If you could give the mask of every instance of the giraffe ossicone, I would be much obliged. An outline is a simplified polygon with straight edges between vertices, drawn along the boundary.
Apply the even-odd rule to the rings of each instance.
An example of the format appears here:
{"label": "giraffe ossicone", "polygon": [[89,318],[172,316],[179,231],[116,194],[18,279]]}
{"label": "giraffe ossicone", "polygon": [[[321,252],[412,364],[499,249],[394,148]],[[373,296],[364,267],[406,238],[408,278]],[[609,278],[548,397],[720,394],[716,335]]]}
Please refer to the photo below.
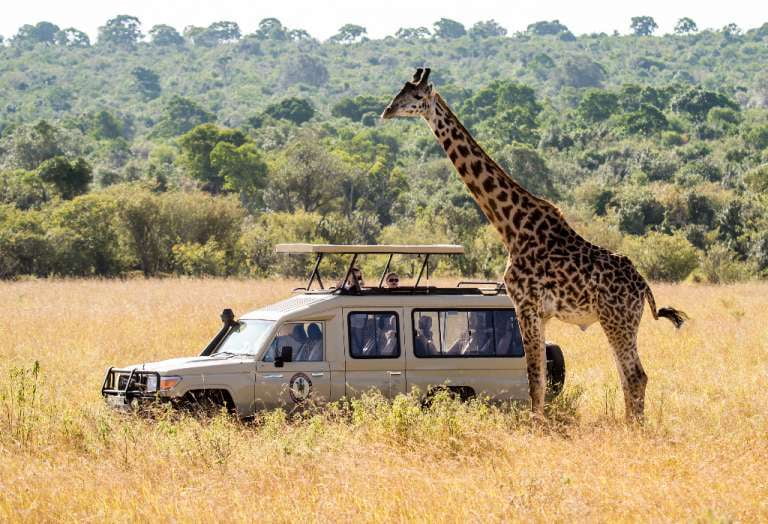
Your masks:
{"label": "giraffe ossicone", "polygon": [[430,68],[419,68],[382,113],[382,118],[407,117],[424,118],[477,204],[499,234],[508,252],[504,281],[508,294],[515,306],[524,342],[532,410],[543,415],[546,374],[544,331],[547,321],[553,318],[578,325],[583,329],[595,322],[600,323],[614,352],[623,388],[627,419],[642,421],[647,377],[637,352],[637,333],[646,300],[655,318],[666,317],[679,328],[687,317],[683,312],[670,307],[657,309],[650,287],[628,258],[591,243],[573,230],[557,206],[527,191],[486,153],[451,110],[446,102],[428,82]]}

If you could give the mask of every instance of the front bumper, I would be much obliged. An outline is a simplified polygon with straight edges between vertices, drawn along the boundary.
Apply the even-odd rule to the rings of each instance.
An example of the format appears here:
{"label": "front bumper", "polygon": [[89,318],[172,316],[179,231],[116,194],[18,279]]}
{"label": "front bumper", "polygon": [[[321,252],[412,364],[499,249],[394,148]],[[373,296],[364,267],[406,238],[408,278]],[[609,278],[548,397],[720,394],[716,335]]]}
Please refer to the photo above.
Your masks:
{"label": "front bumper", "polygon": [[109,406],[119,410],[127,411],[136,409],[143,406],[169,399],[159,394],[157,390],[160,383],[160,374],[154,371],[138,370],[123,370],[110,367],[107,371],[102,385],[101,394]]}

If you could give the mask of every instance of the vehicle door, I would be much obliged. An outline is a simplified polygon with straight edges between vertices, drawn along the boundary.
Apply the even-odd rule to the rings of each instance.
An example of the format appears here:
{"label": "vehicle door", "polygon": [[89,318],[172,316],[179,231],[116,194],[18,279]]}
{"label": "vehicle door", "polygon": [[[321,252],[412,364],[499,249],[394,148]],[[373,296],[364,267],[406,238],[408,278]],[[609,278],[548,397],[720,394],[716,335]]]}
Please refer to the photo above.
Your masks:
{"label": "vehicle door", "polygon": [[343,313],[345,327],[346,393],[348,397],[358,396],[372,389],[378,389],[386,398],[393,398],[399,393],[405,393],[406,389],[404,340],[403,335],[403,308],[344,308]]}
{"label": "vehicle door", "polygon": [[[278,329],[270,345],[262,358],[257,364],[255,391],[255,409],[268,409],[279,407],[291,409],[308,405],[326,403],[330,397],[330,366],[327,359],[326,330],[325,322],[319,321],[295,322],[283,323]],[[291,361],[281,361],[279,357],[284,348],[291,348],[292,357]]]}

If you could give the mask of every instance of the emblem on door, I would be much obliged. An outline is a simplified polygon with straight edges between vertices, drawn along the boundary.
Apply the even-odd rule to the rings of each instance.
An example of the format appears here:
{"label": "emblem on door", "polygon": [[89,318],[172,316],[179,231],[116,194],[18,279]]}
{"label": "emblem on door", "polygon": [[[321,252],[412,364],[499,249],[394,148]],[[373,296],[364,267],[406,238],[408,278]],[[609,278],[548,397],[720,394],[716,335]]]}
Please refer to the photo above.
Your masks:
{"label": "emblem on door", "polygon": [[312,383],[309,377],[303,373],[297,373],[290,378],[289,387],[289,393],[292,400],[296,403],[301,403],[311,396]]}

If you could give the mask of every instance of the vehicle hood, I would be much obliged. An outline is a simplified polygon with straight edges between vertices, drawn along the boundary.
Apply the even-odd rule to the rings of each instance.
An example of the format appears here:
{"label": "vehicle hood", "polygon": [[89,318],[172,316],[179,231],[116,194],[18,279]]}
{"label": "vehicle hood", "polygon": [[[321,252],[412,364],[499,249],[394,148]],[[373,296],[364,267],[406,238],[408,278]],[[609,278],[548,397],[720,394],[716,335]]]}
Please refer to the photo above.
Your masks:
{"label": "vehicle hood", "polygon": [[125,369],[130,370],[134,369],[138,370],[155,371],[162,374],[187,375],[193,374],[216,373],[237,373],[244,372],[244,365],[248,363],[253,364],[254,362],[253,357],[241,356],[198,356],[196,357],[190,357],[170,359],[161,361],[138,364],[126,367]]}

